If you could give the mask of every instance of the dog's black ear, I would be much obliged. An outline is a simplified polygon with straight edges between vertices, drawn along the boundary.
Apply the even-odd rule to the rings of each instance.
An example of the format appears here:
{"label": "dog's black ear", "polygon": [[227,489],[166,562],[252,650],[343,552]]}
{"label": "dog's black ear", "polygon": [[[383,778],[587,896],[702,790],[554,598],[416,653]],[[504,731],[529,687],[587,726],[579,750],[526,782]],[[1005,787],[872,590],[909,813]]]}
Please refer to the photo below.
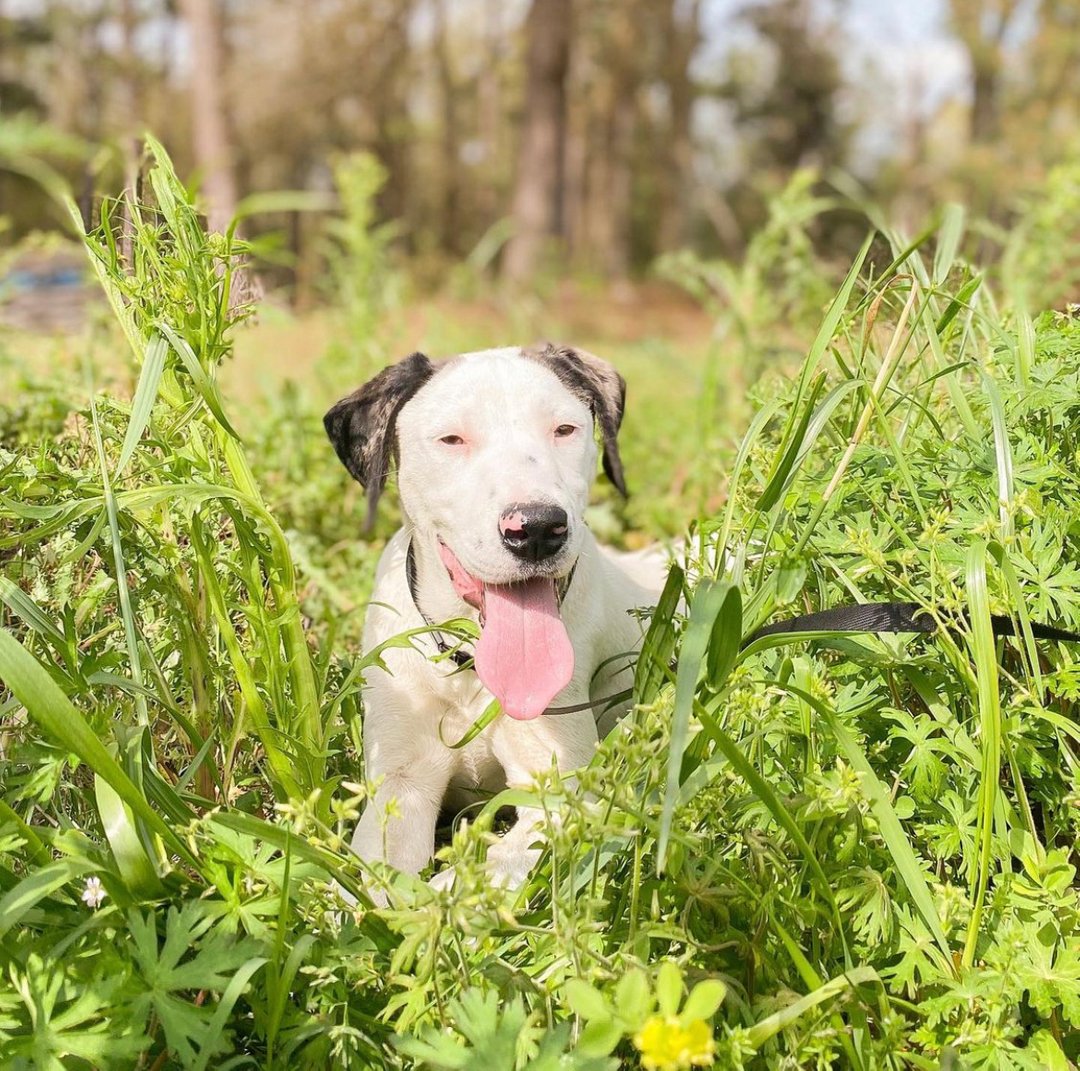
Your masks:
{"label": "dog's black ear", "polygon": [[588,405],[600,429],[603,446],[603,466],[605,474],[624,498],[628,495],[617,442],[617,437],[624,411],[626,386],[625,381],[612,365],[590,353],[576,348],[546,343],[525,351],[526,355],[548,366],[562,382]]}
{"label": "dog's black ear", "polygon": [[386,483],[392,459],[396,459],[396,421],[401,408],[435,373],[435,367],[424,354],[417,352],[379,372],[375,377],[332,407],[324,417],[324,426],[338,456],[349,472],[366,489],[368,505],[367,530],[373,527],[378,500]]}

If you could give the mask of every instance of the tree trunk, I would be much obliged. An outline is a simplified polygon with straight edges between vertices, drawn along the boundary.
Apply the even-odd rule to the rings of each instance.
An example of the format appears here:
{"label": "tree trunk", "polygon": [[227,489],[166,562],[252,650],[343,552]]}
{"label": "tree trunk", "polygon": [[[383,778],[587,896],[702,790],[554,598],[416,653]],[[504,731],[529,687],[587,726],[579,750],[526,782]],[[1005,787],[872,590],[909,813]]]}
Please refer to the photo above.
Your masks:
{"label": "tree trunk", "polygon": [[180,0],[180,7],[188,26],[191,39],[191,112],[195,163],[202,173],[202,188],[208,227],[211,231],[224,231],[235,214],[237,199],[231,148],[226,119],[223,82],[224,56],[221,12],[218,0]]}
{"label": "tree trunk", "polygon": [[999,130],[999,109],[998,104],[999,84],[999,71],[996,63],[978,63],[975,56],[971,56],[974,68],[972,82],[973,94],[970,127],[970,139],[975,144],[986,144],[994,142],[997,138]]}
{"label": "tree trunk", "polygon": [[659,251],[669,251],[681,247],[689,241],[693,156],[691,122],[696,89],[690,77],[689,66],[700,41],[699,18],[700,0],[692,0],[685,15],[679,18],[679,0],[670,0],[665,38],[664,79],[668,92],[669,108],[669,155],[659,160],[662,196],[657,241]]}
{"label": "tree trunk", "polygon": [[501,128],[503,120],[502,111],[501,61],[502,57],[502,0],[484,0],[484,43],[486,58],[480,69],[478,84],[478,123],[480,140],[483,146],[484,182],[478,191],[477,200],[482,219],[482,229],[486,229],[497,221],[499,214],[503,162]]}
{"label": "tree trunk", "polygon": [[571,0],[533,0],[526,24],[527,46],[527,79],[525,112],[512,207],[514,234],[507,246],[503,267],[506,275],[511,281],[520,283],[529,277],[536,268],[545,239],[562,231],[562,197],[565,165],[566,77],[569,64],[571,33]]}
{"label": "tree trunk", "polygon": [[612,277],[626,276],[630,265],[630,238],[634,143],[638,120],[637,92],[640,80],[641,54],[644,42],[641,23],[642,9],[628,0],[620,0],[609,14],[604,30],[606,39],[600,55],[602,70],[591,96],[595,107],[590,141],[599,148],[592,152],[588,177],[586,220],[589,236],[590,256],[595,265]]}
{"label": "tree trunk", "polygon": [[437,21],[435,51],[442,110],[440,145],[442,193],[440,238],[443,250],[451,254],[460,254],[460,190],[459,159],[460,141],[456,89],[452,63],[452,47],[449,23],[450,0],[438,0],[436,7]]}
{"label": "tree trunk", "polygon": [[[380,43],[381,62],[380,73],[371,92],[371,105],[375,118],[376,130],[373,149],[388,171],[388,180],[378,195],[377,202],[381,217],[392,220],[404,220],[411,225],[410,211],[414,209],[414,191],[411,181],[411,148],[414,141],[408,104],[408,95],[413,75],[408,30],[414,7],[412,0],[400,0],[393,7]],[[364,0],[357,0],[358,12],[364,10]],[[411,232],[407,224],[406,236]]]}

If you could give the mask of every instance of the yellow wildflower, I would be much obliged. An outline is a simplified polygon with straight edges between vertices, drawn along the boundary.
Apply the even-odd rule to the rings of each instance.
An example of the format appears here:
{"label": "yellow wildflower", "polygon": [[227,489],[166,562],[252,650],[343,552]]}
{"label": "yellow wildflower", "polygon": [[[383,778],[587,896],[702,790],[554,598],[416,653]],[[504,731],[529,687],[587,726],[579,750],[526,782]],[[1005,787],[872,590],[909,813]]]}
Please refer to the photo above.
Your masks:
{"label": "yellow wildflower", "polygon": [[703,1020],[693,1020],[684,1024],[675,1016],[654,1016],[650,1018],[633,1038],[633,1042],[642,1055],[642,1063],[646,1071],[684,1071],[694,1066],[707,1066],[713,1063],[715,1052],[715,1045],[710,1026]]}

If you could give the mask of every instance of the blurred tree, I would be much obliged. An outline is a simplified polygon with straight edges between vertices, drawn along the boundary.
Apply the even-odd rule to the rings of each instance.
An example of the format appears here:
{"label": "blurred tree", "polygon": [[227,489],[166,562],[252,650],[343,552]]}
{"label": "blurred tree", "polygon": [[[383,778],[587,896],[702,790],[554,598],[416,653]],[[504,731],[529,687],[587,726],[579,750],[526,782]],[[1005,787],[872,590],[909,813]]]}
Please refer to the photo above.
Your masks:
{"label": "blurred tree", "polygon": [[971,82],[970,138],[973,143],[984,144],[996,139],[1000,128],[1001,96],[1008,38],[1018,15],[1024,8],[1022,0],[950,0],[950,21],[959,41],[963,44],[969,61]]}
{"label": "blurred tree", "polygon": [[190,86],[192,135],[195,162],[202,174],[201,186],[209,229],[224,232],[235,213],[237,202],[237,191],[233,168],[232,144],[227,117],[224,84],[225,51],[224,32],[224,14],[218,0],[178,0],[190,34],[191,61]]}
{"label": "blurred tree", "polygon": [[443,191],[440,216],[440,237],[443,250],[453,255],[461,255],[461,179],[459,161],[463,140],[459,117],[461,92],[455,80],[453,48],[449,23],[450,0],[435,0],[434,8],[436,21],[433,50],[439,85],[441,108],[440,150],[442,187]]}
{"label": "blurred tree", "polygon": [[658,252],[672,251],[689,242],[692,199],[693,146],[691,124],[697,89],[691,75],[691,62],[701,43],[700,14],[702,0],[667,0],[664,6],[662,81],[666,91],[668,122],[657,156],[661,178],[660,215],[657,240]]}
{"label": "blurred tree", "polygon": [[723,229],[729,235],[749,234],[765,223],[769,197],[778,193],[797,170],[808,167],[822,173],[845,164],[852,131],[839,115],[838,100],[844,82],[838,56],[840,33],[836,19],[837,5],[830,1],[814,4],[807,0],[767,0],[741,7],[736,18],[753,33],[749,43],[730,52],[726,71],[713,85],[713,92],[728,104],[739,141],[740,172],[727,191]]}
{"label": "blurred tree", "polygon": [[755,166],[776,169],[786,176],[801,167],[815,166],[823,170],[842,163],[846,154],[849,133],[837,115],[837,95],[843,83],[836,47],[837,28],[829,23],[833,5],[821,5],[815,11],[808,0],[773,0],[743,9],[743,18],[756,32],[767,53],[758,59],[767,72],[762,80],[760,68],[752,73],[753,83],[733,86],[737,118],[750,144],[750,156]]}
{"label": "blurred tree", "polygon": [[571,49],[571,0],[532,0],[526,23],[526,85],[525,104],[512,205],[514,231],[505,251],[503,270],[511,282],[522,283],[536,270],[545,239],[562,232],[562,196],[565,179],[566,113],[566,81]]}

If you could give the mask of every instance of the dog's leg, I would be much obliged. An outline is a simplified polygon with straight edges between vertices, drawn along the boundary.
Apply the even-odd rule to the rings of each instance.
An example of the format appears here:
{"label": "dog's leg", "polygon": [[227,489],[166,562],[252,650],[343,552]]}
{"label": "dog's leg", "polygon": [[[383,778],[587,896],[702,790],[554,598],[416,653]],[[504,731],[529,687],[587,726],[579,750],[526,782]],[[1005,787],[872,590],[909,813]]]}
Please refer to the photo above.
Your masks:
{"label": "dog's leg", "polygon": [[[594,754],[598,738],[594,721],[590,710],[573,714],[524,722],[501,719],[493,734],[492,751],[505,770],[507,787],[529,789],[534,787],[536,775],[551,770],[553,759],[564,776],[587,764]],[[518,818],[514,825],[487,853],[487,868],[493,883],[515,889],[523,884],[539,858],[541,850],[537,843],[545,816],[541,807],[522,807],[517,808]],[[437,888],[448,888],[454,880],[454,870],[448,867],[431,882]],[[560,697],[560,701],[570,704],[579,700]]]}
{"label": "dog's leg", "polygon": [[[352,839],[352,850],[364,861],[383,861],[401,871],[417,874],[431,858],[434,845],[434,835],[441,801],[446,788],[448,777],[440,778],[439,771],[429,768],[424,771],[428,776],[418,778],[416,768],[401,770],[385,775],[365,809]],[[378,773],[371,779],[378,780]]]}
{"label": "dog's leg", "polygon": [[352,850],[365,862],[382,861],[401,871],[417,874],[431,858],[434,846],[434,834],[441,803],[453,771],[454,755],[435,736],[436,713],[418,709],[414,700],[401,693],[399,686],[406,676],[403,671],[400,680],[379,674],[363,694],[368,711],[378,711],[380,718],[366,717],[364,746],[367,781],[375,786],[374,796],[368,801],[352,839]]}

